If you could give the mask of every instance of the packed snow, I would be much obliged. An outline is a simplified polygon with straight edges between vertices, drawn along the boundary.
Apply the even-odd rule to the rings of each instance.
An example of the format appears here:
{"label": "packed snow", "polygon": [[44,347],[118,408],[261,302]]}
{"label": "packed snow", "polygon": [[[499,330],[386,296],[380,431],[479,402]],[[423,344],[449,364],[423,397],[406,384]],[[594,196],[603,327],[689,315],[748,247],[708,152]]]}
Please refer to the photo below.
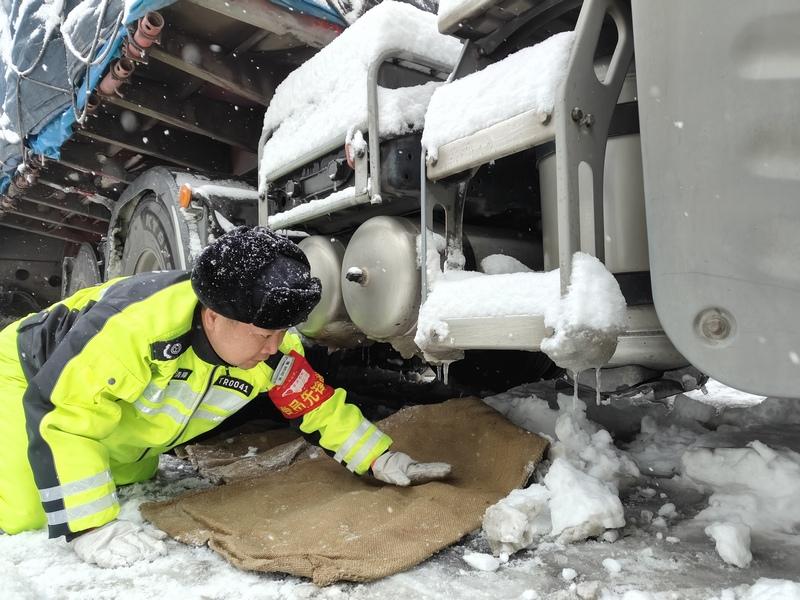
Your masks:
{"label": "packed snow", "polygon": [[528,111],[551,114],[554,109],[557,90],[566,76],[568,62],[574,38],[574,32],[561,32],[536,45],[522,49],[499,62],[490,64],[483,69],[438,88],[431,99],[425,119],[425,128],[422,141],[431,160],[437,157],[439,147],[449,142],[459,139]]}
{"label": "packed snow", "polygon": [[545,325],[553,329],[555,334],[542,341],[541,350],[560,366],[577,373],[590,368],[599,368],[610,360],[614,353],[619,335],[626,330],[626,303],[616,279],[599,260],[587,254],[579,252],[573,255],[571,278],[566,295],[545,314]]}
{"label": "packed snow", "polygon": [[445,252],[443,238],[429,235],[427,266],[430,291],[419,312],[415,342],[423,350],[435,345],[449,335],[447,319],[524,315],[543,315],[545,325],[553,329],[555,334],[542,340],[541,349],[559,365],[576,372],[605,364],[614,352],[618,336],[624,331],[626,322],[626,304],[616,280],[597,259],[587,254],[578,252],[573,257],[572,274],[567,293],[562,299],[560,291],[560,271],[538,272],[519,272],[525,266],[515,260],[494,255],[484,260],[482,266],[495,274],[439,268],[439,255]]}
{"label": "packed snow", "polygon": [[480,271],[488,275],[531,272],[534,271],[518,260],[512,257],[499,254],[493,254],[482,259],[480,263]]}
{"label": "packed snow", "polygon": [[[608,432],[585,419],[585,404],[576,398],[558,397],[558,411],[535,393],[533,386],[524,386],[486,401],[520,426],[554,439],[550,454],[551,466],[540,482],[513,493],[485,511],[483,533],[495,554],[540,546],[553,539],[562,544],[591,537],[608,540],[609,529],[630,530],[632,523],[625,520],[620,499],[636,499],[661,506],[641,510],[633,520],[654,531],[656,539],[678,546],[687,538],[696,540],[700,530],[712,541],[721,561],[743,569],[752,564],[751,537],[759,540],[762,555],[771,556],[783,545],[786,552],[798,556],[800,516],[795,499],[800,491],[800,454],[786,447],[770,447],[754,438],[765,437],[783,444],[800,445],[800,439],[787,421],[795,421],[800,409],[779,399],[767,399],[765,409],[759,411],[750,394],[738,392],[713,381],[708,386],[719,391],[719,396],[707,399],[711,413],[689,405],[701,403],[684,395],[672,399],[672,411],[656,405],[644,416],[642,430],[624,451],[614,446]],[[790,582],[761,580],[756,584],[771,598],[800,598],[800,585]],[[672,466],[660,468],[652,487],[640,485],[652,471],[652,440],[659,439],[664,461],[672,460]],[[602,564],[609,574],[620,574],[625,568],[619,559],[604,559]],[[743,410],[773,416],[752,427]],[[725,590],[721,597],[746,598],[748,589]],[[655,492],[660,483],[674,495],[674,501],[665,502],[667,492]],[[579,457],[594,457],[606,454],[602,461],[581,461]],[[688,503],[694,490],[702,494]],[[714,425],[726,420],[739,425]],[[618,490],[633,490],[633,494],[618,494]],[[730,401],[727,405],[718,399],[726,396]],[[775,405],[787,408],[781,412],[774,410]],[[563,486],[563,494],[558,495],[559,484]],[[702,414],[707,420],[693,420]],[[752,409],[739,408],[751,403]]]}
{"label": "packed snow", "polygon": [[[278,87],[264,116],[264,131],[270,136],[263,149],[260,166],[260,191],[264,189],[266,178],[283,167],[313,152],[343,143],[350,128],[367,129],[367,85],[369,66],[385,52],[393,50],[421,55],[453,68],[460,52],[461,44],[457,39],[439,34],[436,28],[435,16],[403,3],[386,0],[368,11],[338,37],[292,73]],[[397,135],[421,129],[426,108],[437,83],[431,83],[396,89],[379,89],[379,128],[382,135]]]}
{"label": "packed snow", "polygon": [[748,567],[752,560],[752,555],[750,549],[750,528],[742,523],[714,522],[703,530],[708,535],[715,540],[717,552],[724,561],[735,566],[742,568]]}
{"label": "packed snow", "polygon": [[439,0],[438,13],[438,22],[441,29],[443,23],[449,22],[454,18],[462,18],[466,14],[471,14],[480,8],[492,4],[484,0]]}
{"label": "packed snow", "polygon": [[[210,550],[167,540],[168,554],[151,562],[107,570],[82,564],[65,541],[47,540],[45,531],[0,537],[0,589],[8,600],[108,598],[158,599],[175,596],[221,600],[260,598],[305,599],[430,598],[649,600],[797,600],[800,596],[800,541],[789,503],[774,502],[779,490],[797,498],[799,456],[788,449],[800,447],[797,428],[784,423],[800,421],[800,403],[789,405],[770,397],[757,426],[762,431],[783,430],[783,449],[737,446],[728,441],[710,449],[704,436],[721,427],[726,436],[745,430],[757,437],[756,429],[748,426],[747,411],[757,411],[760,405],[745,409],[735,407],[749,397],[711,381],[707,387],[731,399],[731,409],[710,394],[703,403],[681,395],[664,404],[631,408],[650,420],[650,429],[636,434],[632,441],[610,443],[605,429],[585,416],[587,412],[600,417],[609,407],[592,405],[593,391],[578,399],[553,393],[553,384],[545,382],[521,386],[484,400],[519,425],[552,438],[551,455],[538,469],[531,487],[515,491],[487,511],[482,530],[413,569],[370,584],[339,584],[322,589],[298,578],[238,571]],[[187,462],[165,455],[157,480],[121,488],[122,518],[141,523],[138,507],[145,500],[162,499],[209,486]],[[652,439],[657,429],[666,447],[670,426],[686,431],[670,453],[676,468],[661,476],[650,473],[640,440]],[[703,518],[717,494],[729,495],[733,489],[757,503],[749,509],[741,502]],[[731,460],[726,451],[745,453],[746,460]],[[590,535],[563,537],[569,529]],[[583,439],[583,452],[569,445]],[[787,407],[782,416],[774,410],[775,405]],[[723,451],[723,458],[704,455]],[[634,475],[631,462],[638,464],[638,475]],[[551,508],[563,514],[553,519]],[[702,454],[695,465],[694,451]]]}
{"label": "packed snow", "polygon": [[8,143],[12,144],[20,142],[20,138],[16,131],[12,128],[10,119],[6,113],[0,107],[0,138]]}
{"label": "packed snow", "polygon": [[332,193],[327,196],[298,205],[290,209],[268,217],[269,228],[278,229],[285,227],[289,224],[299,223],[318,216],[331,213],[346,207],[356,205],[362,201],[363,194],[357,194],[354,185]]}

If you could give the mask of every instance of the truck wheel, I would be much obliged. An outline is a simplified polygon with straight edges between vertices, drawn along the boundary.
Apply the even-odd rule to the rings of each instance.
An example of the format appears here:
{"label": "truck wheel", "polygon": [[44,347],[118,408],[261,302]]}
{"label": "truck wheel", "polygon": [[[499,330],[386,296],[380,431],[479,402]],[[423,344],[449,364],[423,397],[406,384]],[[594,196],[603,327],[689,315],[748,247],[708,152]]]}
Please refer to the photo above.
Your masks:
{"label": "truck wheel", "polygon": [[69,271],[65,267],[64,274],[64,280],[65,284],[64,297],[68,297],[81,289],[99,284],[102,280],[100,270],[98,264],[98,258],[93,247],[90,244],[82,243],[76,256],[72,258],[69,264]]}
{"label": "truck wheel", "polygon": [[178,243],[175,238],[174,228],[171,217],[165,207],[152,195],[146,195],[139,203],[133,214],[125,241],[121,264],[123,275],[128,275],[152,271],[169,270],[177,268]]}

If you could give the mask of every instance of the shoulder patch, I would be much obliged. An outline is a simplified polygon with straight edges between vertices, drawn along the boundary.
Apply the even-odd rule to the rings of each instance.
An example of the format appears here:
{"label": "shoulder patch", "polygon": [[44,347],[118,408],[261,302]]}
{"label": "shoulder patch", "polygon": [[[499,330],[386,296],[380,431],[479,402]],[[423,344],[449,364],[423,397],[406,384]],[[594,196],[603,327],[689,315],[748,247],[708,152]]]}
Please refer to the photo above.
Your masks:
{"label": "shoulder patch", "polygon": [[240,379],[226,375],[222,375],[215,381],[214,385],[239,392],[247,396],[249,396],[253,388],[252,384]]}
{"label": "shoulder patch", "polygon": [[158,341],[151,344],[151,358],[158,361],[173,360],[177,358],[185,352],[190,347],[191,331],[181,336],[172,340],[164,341]]}

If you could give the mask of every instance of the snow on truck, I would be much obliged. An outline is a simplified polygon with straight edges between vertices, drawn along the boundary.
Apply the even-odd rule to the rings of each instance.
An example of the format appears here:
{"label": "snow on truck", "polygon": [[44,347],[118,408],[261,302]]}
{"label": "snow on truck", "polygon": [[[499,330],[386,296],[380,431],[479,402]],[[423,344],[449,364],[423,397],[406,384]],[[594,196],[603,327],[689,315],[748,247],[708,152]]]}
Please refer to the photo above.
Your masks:
{"label": "snow on truck", "polygon": [[800,336],[794,315],[800,304],[797,182],[798,117],[791,101],[799,83],[792,52],[800,7],[789,0],[746,3],[628,0],[458,0],[371,3],[306,0],[83,0],[82,2],[0,2],[0,58],[5,69],[0,114],[0,312],[11,315],[35,311],[67,293],[110,277],[167,268],[189,268],[201,247],[235,225],[259,223],[297,239],[323,283],[323,299],[299,331],[329,349],[382,348],[388,365],[401,370],[421,358],[429,364],[513,365],[527,381],[557,373],[554,363],[575,372],[603,367],[602,391],[666,395],[698,382],[696,369],[741,390],[800,398]]}

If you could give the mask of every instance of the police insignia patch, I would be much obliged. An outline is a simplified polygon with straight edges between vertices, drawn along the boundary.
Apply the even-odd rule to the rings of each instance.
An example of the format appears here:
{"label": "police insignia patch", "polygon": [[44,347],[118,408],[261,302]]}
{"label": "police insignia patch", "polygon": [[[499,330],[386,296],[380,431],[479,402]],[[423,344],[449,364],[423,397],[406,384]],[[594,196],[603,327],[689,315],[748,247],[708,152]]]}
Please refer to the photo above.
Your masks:
{"label": "police insignia patch", "polygon": [[151,358],[158,361],[173,360],[177,358],[189,348],[190,342],[190,332],[172,340],[155,342],[151,344]]}

